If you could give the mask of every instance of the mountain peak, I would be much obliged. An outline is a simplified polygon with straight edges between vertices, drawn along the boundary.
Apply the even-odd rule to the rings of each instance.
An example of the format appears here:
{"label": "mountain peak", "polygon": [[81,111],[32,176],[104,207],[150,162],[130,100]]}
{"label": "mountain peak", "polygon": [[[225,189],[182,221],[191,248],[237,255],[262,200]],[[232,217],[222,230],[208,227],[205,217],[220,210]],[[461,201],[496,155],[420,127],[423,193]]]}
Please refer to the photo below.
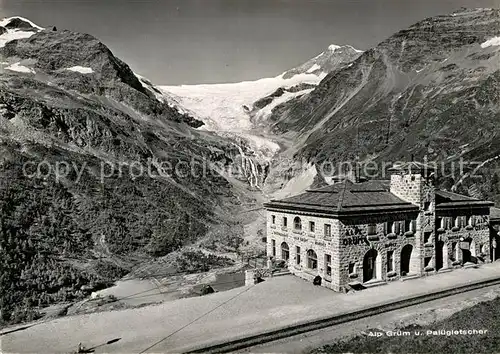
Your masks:
{"label": "mountain peak", "polygon": [[43,28],[37,25],[31,21],[23,17],[17,16],[13,16],[15,17],[10,17],[0,20],[0,26],[3,27],[11,29],[23,30],[32,29],[39,30],[43,30]]}
{"label": "mountain peak", "polygon": [[0,20],[0,48],[4,47],[6,43],[19,39],[28,38],[38,32],[44,29],[29,20],[22,17],[15,16],[17,17],[11,17]]}
{"label": "mountain peak", "polygon": [[299,74],[313,74],[317,76],[322,77],[328,73],[335,70],[343,65],[351,62],[360,56],[363,52],[363,51],[356,49],[350,45],[345,45],[341,46],[331,43],[325,51],[301,65],[284,73],[283,78],[287,79]]}

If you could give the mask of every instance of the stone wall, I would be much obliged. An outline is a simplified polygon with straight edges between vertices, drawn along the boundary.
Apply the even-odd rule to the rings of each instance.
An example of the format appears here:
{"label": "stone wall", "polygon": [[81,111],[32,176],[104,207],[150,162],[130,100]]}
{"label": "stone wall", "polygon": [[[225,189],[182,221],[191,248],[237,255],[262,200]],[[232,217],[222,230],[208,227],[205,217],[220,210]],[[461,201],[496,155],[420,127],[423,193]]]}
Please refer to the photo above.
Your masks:
{"label": "stone wall", "polygon": [[[342,286],[352,282],[358,282],[363,283],[371,279],[365,279],[368,274],[364,274],[364,261],[370,251],[372,253],[376,252],[376,275],[373,280],[384,280],[388,281],[398,279],[401,274],[401,252],[403,248],[408,245],[412,250],[412,255],[411,260],[415,261],[415,230],[406,233],[404,227],[401,227],[399,232],[395,233],[387,229],[389,227],[388,222],[400,222],[406,220],[415,220],[417,217],[417,213],[388,213],[378,216],[365,216],[341,220],[340,229],[340,281]],[[393,252],[392,270],[388,272],[388,252]],[[368,228],[370,224],[376,224],[376,234],[369,235]]]}
{"label": "stone wall", "polygon": [[396,173],[391,175],[390,192],[398,197],[415,205],[420,205],[421,201],[422,184],[424,177],[420,174],[400,174]]}
{"label": "stone wall", "polygon": [[[466,247],[464,252],[461,247],[464,241],[468,246],[472,263],[489,263],[491,260],[491,245],[490,241],[491,233],[489,225],[489,216],[484,214],[488,210],[470,210],[464,210],[456,209],[447,211],[439,211],[437,217],[439,221],[445,218],[451,218],[451,225],[447,225],[441,221],[436,227],[436,256],[438,256],[439,251],[442,250],[442,269],[452,268],[467,260],[463,257],[467,257]],[[453,221],[457,217],[466,216],[466,220],[470,217],[475,218],[471,226],[466,223],[460,227],[455,226]]]}

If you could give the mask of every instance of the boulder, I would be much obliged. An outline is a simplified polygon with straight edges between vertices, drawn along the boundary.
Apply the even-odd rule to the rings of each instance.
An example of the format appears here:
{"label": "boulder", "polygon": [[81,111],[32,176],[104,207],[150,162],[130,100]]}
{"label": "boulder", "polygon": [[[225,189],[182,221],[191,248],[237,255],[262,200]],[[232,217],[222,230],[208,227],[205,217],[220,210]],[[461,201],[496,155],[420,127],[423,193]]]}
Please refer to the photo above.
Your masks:
{"label": "boulder", "polygon": [[205,285],[201,288],[200,293],[202,295],[207,295],[215,292],[212,286],[208,285]]}

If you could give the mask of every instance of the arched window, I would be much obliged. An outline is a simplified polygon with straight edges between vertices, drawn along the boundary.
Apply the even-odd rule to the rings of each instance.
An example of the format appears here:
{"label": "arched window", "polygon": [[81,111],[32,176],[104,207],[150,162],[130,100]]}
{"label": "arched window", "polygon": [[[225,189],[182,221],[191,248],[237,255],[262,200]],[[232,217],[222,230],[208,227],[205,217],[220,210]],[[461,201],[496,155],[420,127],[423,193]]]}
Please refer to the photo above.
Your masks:
{"label": "arched window", "polygon": [[307,251],[307,264],[308,268],[313,269],[317,269],[318,263],[317,255],[315,251],[311,249]]}
{"label": "arched window", "polygon": [[294,229],[297,230],[301,230],[302,228],[301,219],[299,217],[295,217],[294,220]]}

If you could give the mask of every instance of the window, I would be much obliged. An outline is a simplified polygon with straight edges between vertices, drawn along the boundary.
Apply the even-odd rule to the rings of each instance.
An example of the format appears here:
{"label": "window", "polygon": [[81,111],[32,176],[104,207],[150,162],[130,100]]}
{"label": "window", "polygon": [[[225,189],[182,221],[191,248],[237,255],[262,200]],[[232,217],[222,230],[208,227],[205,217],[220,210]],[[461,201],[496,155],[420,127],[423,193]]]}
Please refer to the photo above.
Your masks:
{"label": "window", "polygon": [[294,229],[300,231],[302,228],[301,219],[299,217],[295,217],[294,220]]}
{"label": "window", "polygon": [[272,224],[275,224],[276,222],[276,217],[277,216],[273,215],[271,217]]}
{"label": "window", "polygon": [[462,216],[457,216],[456,218],[455,216],[454,226],[458,228],[462,228],[464,225],[464,217]]}
{"label": "window", "polygon": [[447,222],[447,217],[439,217],[441,218],[437,218],[437,223],[438,227],[443,229],[447,229],[447,225],[448,221]]}
{"label": "window", "polygon": [[287,218],[285,217],[283,217],[283,226],[286,227],[287,227]]}
{"label": "window", "polygon": [[394,251],[388,251],[387,254],[387,272],[391,272],[394,271]]}
{"label": "window", "polygon": [[276,255],[276,242],[273,238],[272,240],[272,256],[275,257]]}
{"label": "window", "polygon": [[386,233],[392,233],[393,231],[394,226],[394,222],[390,221],[386,222]]}
{"label": "window", "polygon": [[444,225],[443,228],[446,229],[451,229],[452,221],[451,217],[444,217],[443,220]]}
{"label": "window", "polygon": [[377,232],[377,225],[375,224],[369,224],[368,227],[367,231],[368,235],[375,235]]}
{"label": "window", "polygon": [[311,249],[307,251],[307,264],[308,268],[313,269],[317,269],[318,262],[317,257],[317,255],[314,250]]}
{"label": "window", "polygon": [[329,224],[325,224],[324,227],[324,233],[325,237],[331,237],[331,225]]}
{"label": "window", "polygon": [[289,258],[289,247],[287,243],[283,242],[281,245],[282,255],[282,259],[288,262]]}
{"label": "window", "polygon": [[405,220],[404,223],[404,232],[407,232],[412,231],[411,222],[412,224],[411,220]]}
{"label": "window", "polygon": [[326,274],[327,276],[331,276],[332,270],[331,264],[332,260],[331,255],[325,254],[325,264]]}
{"label": "window", "polygon": [[424,243],[430,243],[431,239],[431,237],[432,233],[430,232],[425,232],[424,235]]}
{"label": "window", "polygon": [[301,264],[301,250],[299,246],[296,246],[296,264],[299,265]]}
{"label": "window", "polygon": [[393,222],[392,225],[392,233],[397,234],[401,233],[400,232],[400,222]]}
{"label": "window", "polygon": [[431,211],[431,202],[424,202],[424,211]]}
{"label": "window", "polygon": [[475,226],[475,217],[473,216],[468,216],[467,219],[467,225],[470,226]]}
{"label": "window", "polygon": [[315,223],[314,221],[310,221],[309,224],[309,231],[311,232],[315,232]]}
{"label": "window", "polygon": [[427,267],[431,266],[431,263],[432,257],[425,257],[424,260],[424,266]]}
{"label": "window", "polygon": [[349,274],[354,274],[355,272],[355,263],[349,263],[349,270],[348,268]]}
{"label": "window", "polygon": [[416,220],[414,220],[408,219],[404,221],[404,232],[415,232],[416,230]]}

